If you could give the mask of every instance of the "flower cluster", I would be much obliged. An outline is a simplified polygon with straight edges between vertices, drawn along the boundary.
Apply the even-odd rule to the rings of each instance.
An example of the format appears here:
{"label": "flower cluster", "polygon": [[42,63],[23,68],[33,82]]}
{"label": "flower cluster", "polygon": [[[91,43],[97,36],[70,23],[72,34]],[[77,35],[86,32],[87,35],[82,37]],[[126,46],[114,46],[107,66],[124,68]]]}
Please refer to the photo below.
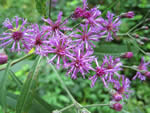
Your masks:
{"label": "flower cluster", "polygon": [[[108,11],[105,20],[101,15],[101,11],[96,8],[89,9],[87,5],[87,0],[83,0],[83,8],[77,7],[72,16],[73,19],[83,18],[83,22],[78,29],[75,29],[67,27],[67,20],[62,21],[62,17],[63,13],[61,11],[58,15],[58,19],[54,22],[49,17],[48,19],[42,18],[43,22],[45,22],[45,25],[40,26],[37,24],[28,24],[26,19],[21,19],[23,18],[16,17],[11,20],[7,19],[4,21],[3,26],[7,30],[0,35],[0,47],[4,48],[6,47],[10,47],[12,51],[16,51],[16,52],[20,51],[29,52],[34,48],[36,54],[44,56],[47,58],[48,63],[56,64],[57,70],[61,67],[68,69],[66,75],[71,77],[73,79],[77,79],[81,74],[84,79],[87,78],[87,73],[93,72],[94,74],[88,78],[91,80],[91,87],[94,87],[99,78],[103,83],[106,88],[113,90],[112,97],[113,104],[112,108],[118,111],[122,110],[122,104],[118,103],[125,98],[128,98],[131,92],[129,88],[130,88],[130,81],[128,78],[121,74],[123,64],[118,56],[118,58],[115,58],[112,56],[105,56],[100,64],[98,61],[98,57],[94,56],[94,47],[96,47],[96,42],[100,41],[102,37],[106,38],[106,41],[112,41],[116,35],[119,29],[120,23],[121,25],[120,18],[124,16],[116,16],[112,13]],[[148,71],[147,66],[150,63],[145,63],[143,58],[138,68],[139,72],[133,77],[133,79],[138,78],[145,81],[145,76],[150,76],[150,72]],[[131,52],[127,52],[121,57],[127,58],[131,58],[134,54]],[[131,18],[134,16],[134,12],[129,12],[123,15],[129,18]],[[95,66],[94,68],[93,61],[95,61]],[[71,32],[69,35],[65,32]]]}

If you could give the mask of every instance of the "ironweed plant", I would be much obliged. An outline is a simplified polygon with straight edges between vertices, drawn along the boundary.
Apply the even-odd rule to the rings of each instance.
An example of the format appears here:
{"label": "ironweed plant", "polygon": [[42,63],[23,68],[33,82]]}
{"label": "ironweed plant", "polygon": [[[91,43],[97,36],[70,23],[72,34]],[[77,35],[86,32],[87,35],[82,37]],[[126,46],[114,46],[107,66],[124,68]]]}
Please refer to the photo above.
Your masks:
{"label": "ironweed plant", "polygon": [[[63,20],[62,19],[63,12],[60,11],[55,22],[51,18],[51,5],[58,5],[56,4],[52,4],[50,0],[49,3],[49,18],[44,17],[40,20],[45,23],[42,25],[28,23],[27,19],[16,16],[12,19],[6,18],[2,24],[5,31],[0,34],[0,46],[2,49],[7,48],[10,52],[17,53],[15,54],[24,52],[26,55],[14,61],[10,61],[8,56],[4,52],[0,54],[0,71],[5,70],[5,73],[1,76],[0,83],[0,90],[1,94],[0,98],[0,102],[3,109],[4,113],[7,113],[7,95],[8,95],[6,87],[8,75],[10,74],[11,76],[21,88],[21,92],[17,100],[16,109],[16,113],[27,113],[31,108],[32,103],[39,102],[46,110],[42,113],[60,113],[64,112],[69,109],[74,107],[78,113],[91,113],[88,109],[90,107],[108,106],[110,109],[114,109],[116,111],[122,111],[124,105],[133,93],[129,85],[135,80],[146,80],[146,78],[150,78],[150,72],[147,67],[150,66],[150,62],[145,61],[143,56],[141,59],[141,61],[137,66],[136,64],[132,66],[126,65],[128,61],[123,59],[130,59],[136,55],[135,51],[130,50],[130,51],[127,50],[122,52],[118,55],[109,54],[101,55],[103,58],[98,55],[102,53],[96,50],[102,48],[97,48],[97,44],[102,45],[103,42],[111,42],[115,40],[119,37],[128,37],[132,45],[138,50],[146,56],[150,56],[150,54],[142,49],[138,44],[142,44],[146,41],[149,41],[149,39],[144,37],[144,39],[135,32],[138,30],[146,30],[149,28],[143,25],[150,22],[150,17],[148,19],[149,11],[145,16],[138,24],[134,26],[125,33],[119,32],[119,27],[122,23],[121,22],[122,19],[127,18],[129,19],[134,17],[134,11],[129,11],[120,15],[116,15],[107,10],[107,12],[102,12],[96,7],[90,9],[88,6],[87,0],[83,0],[83,7],[77,7],[70,16]],[[40,63],[45,56],[50,69],[51,67],[56,74],[56,75],[60,83],[70,98],[73,103],[59,110],[50,111],[48,103],[39,98],[35,91],[38,72],[40,67]],[[65,76],[73,79],[77,79],[81,76],[83,78],[83,82],[87,80],[91,81],[91,85],[88,86],[92,88],[98,83],[103,84],[109,93],[111,99],[109,103],[103,103],[88,105],[84,106],[77,102],[70,92],[66,86],[58,73],[59,69],[64,69],[62,70],[66,72]],[[25,82],[23,83],[19,79],[12,70],[11,67],[17,63],[23,60],[28,58],[35,55],[36,59],[33,65]],[[123,73],[126,68],[136,71],[136,73],[131,80],[125,75]],[[68,20],[76,21],[81,20],[79,24],[71,27],[67,25]],[[104,50],[108,48],[114,49],[111,44],[104,47]]]}

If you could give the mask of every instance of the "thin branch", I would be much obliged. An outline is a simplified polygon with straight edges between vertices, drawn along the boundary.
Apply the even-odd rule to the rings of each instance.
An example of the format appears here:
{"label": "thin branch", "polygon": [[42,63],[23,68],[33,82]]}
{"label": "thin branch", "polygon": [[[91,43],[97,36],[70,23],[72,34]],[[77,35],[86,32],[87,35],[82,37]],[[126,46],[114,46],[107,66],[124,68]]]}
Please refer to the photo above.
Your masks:
{"label": "thin branch", "polygon": [[[26,55],[18,59],[13,61],[10,65],[12,66],[20,62],[29,57],[33,55],[35,53],[31,53],[31,54]],[[4,70],[5,69],[7,64],[2,65],[0,67],[0,71]]]}
{"label": "thin branch", "polygon": [[70,104],[72,105],[67,106],[64,108],[58,111],[61,112],[62,112],[73,107],[74,105],[75,104]]}
{"label": "thin branch", "polygon": [[104,106],[110,106],[110,104],[94,104],[90,105],[87,105],[79,108],[87,108],[91,107]]}

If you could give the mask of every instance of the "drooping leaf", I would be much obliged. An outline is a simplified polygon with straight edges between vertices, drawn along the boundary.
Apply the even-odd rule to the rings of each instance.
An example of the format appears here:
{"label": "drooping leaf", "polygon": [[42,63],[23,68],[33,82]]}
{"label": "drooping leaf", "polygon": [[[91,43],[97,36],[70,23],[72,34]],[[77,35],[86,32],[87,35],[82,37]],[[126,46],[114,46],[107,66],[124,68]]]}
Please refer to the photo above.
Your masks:
{"label": "drooping leaf", "polygon": [[7,110],[7,106],[6,103],[7,105],[6,98],[6,94],[7,96],[6,90],[6,86],[8,75],[8,73],[10,68],[11,62],[9,62],[6,67],[5,71],[3,75],[1,75],[0,84],[0,99],[1,101],[0,102],[3,108],[4,112],[8,111]]}
{"label": "drooping leaf", "polygon": [[30,91],[32,90],[33,91],[35,89],[35,85],[37,73],[36,74],[37,70],[37,69],[41,59],[41,56],[38,56],[34,63],[32,69],[31,67],[31,71],[30,71],[28,76],[22,88],[21,93],[18,99],[16,107],[16,113],[21,113],[25,111],[27,112],[30,108],[30,107],[32,104],[33,96],[32,98],[33,94],[34,93]]}

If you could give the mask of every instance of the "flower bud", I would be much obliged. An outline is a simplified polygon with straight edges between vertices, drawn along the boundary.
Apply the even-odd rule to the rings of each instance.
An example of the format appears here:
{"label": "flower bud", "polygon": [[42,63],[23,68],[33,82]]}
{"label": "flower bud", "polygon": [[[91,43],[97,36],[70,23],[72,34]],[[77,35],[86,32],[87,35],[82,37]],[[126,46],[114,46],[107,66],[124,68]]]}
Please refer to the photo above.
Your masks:
{"label": "flower bud", "polygon": [[116,101],[118,101],[122,100],[122,95],[118,93],[116,93],[113,95],[113,99]]}
{"label": "flower bud", "polygon": [[142,26],[141,30],[142,29],[147,30],[150,28],[147,26]]}
{"label": "flower bud", "polygon": [[144,75],[149,78],[150,78],[150,72],[147,71],[146,73],[145,71]]}
{"label": "flower bud", "polygon": [[121,18],[125,17],[123,18],[133,18],[134,16],[134,12],[132,11],[128,11],[130,12],[124,13],[121,15]]}
{"label": "flower bud", "polygon": [[0,53],[0,64],[4,64],[7,63],[8,59],[8,56],[6,54],[2,53]]}
{"label": "flower bud", "polygon": [[112,105],[114,106],[112,108],[117,111],[121,111],[122,109],[122,105],[120,103],[116,103]]}
{"label": "flower bud", "polygon": [[133,57],[133,53],[131,52],[127,52],[121,56],[124,58],[128,58],[129,59]]}

